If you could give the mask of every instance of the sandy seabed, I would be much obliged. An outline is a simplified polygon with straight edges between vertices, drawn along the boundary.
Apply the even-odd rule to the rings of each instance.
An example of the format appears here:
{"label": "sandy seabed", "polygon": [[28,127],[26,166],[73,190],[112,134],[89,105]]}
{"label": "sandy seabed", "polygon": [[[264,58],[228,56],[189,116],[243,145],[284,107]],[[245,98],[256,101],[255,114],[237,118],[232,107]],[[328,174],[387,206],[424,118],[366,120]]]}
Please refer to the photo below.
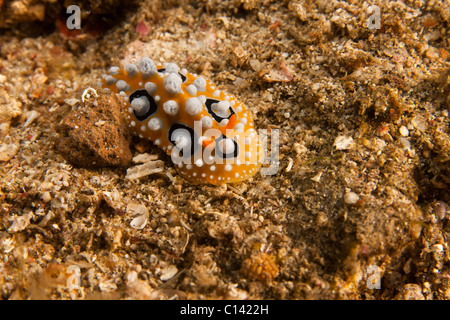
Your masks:
{"label": "sandy seabed", "polygon": [[[450,1],[300,1],[236,0],[132,1],[125,5],[116,0],[80,1],[82,28],[78,33],[65,29],[65,1],[3,0],[0,7],[0,299],[431,299],[450,299],[449,214],[450,193]],[[194,185],[178,174],[169,157],[149,141],[135,137],[121,141],[127,160],[103,163],[116,141],[102,140],[102,129],[111,123],[103,118],[106,114],[87,107],[95,105],[95,96],[81,98],[85,89],[91,87],[102,93],[97,84],[109,67],[124,64],[146,55],[160,63],[168,61],[210,79],[220,88],[235,95],[250,108],[257,129],[279,130],[279,169],[275,175],[256,175],[248,181],[220,186]],[[87,128],[84,133],[90,152],[80,145],[77,164],[63,150],[61,125],[77,120]],[[147,171],[130,179],[128,175],[140,171],[143,162]]]}

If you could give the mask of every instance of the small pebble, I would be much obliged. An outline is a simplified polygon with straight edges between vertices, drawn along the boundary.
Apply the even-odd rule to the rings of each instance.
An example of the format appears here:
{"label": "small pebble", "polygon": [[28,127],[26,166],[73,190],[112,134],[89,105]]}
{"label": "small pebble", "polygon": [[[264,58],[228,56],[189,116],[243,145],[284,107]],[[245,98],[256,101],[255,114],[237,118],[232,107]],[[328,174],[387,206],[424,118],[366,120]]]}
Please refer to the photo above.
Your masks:
{"label": "small pebble", "polygon": [[17,154],[18,150],[19,152],[20,144],[17,142],[9,144],[4,143],[0,145],[0,162],[3,161],[8,161]]}
{"label": "small pebble", "polygon": [[408,136],[409,135],[409,131],[405,126],[401,126],[399,129],[400,134],[404,137]]}
{"label": "small pebble", "polygon": [[356,193],[352,192],[347,192],[344,196],[344,202],[347,204],[354,204],[358,202],[360,198]]}
{"label": "small pebble", "polygon": [[350,148],[354,143],[354,140],[350,137],[344,136],[340,136],[336,138],[333,144],[333,145],[336,149],[337,150],[346,150]]}
{"label": "small pebble", "polygon": [[166,281],[169,280],[175,276],[178,273],[178,269],[174,266],[172,265],[165,268],[160,271],[160,278],[162,281]]}
{"label": "small pebble", "polygon": [[427,130],[428,126],[425,118],[424,118],[420,116],[415,116],[411,121],[411,123],[414,127],[415,128],[422,132],[424,132]]}
{"label": "small pebble", "polygon": [[411,145],[409,141],[407,141],[409,140],[403,137],[401,137],[400,136],[399,141],[405,149],[410,149],[411,147]]}
{"label": "small pebble", "polygon": [[41,194],[41,199],[46,203],[50,201],[51,199],[51,194],[47,191]]}

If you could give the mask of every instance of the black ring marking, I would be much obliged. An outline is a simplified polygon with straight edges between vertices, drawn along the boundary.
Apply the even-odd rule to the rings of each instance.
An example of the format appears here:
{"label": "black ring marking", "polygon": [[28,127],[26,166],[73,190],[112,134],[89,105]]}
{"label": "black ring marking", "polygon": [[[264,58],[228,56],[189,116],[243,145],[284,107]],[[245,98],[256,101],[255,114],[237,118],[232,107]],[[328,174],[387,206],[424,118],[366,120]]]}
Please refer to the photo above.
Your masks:
{"label": "black ring marking", "polygon": [[[183,83],[186,82],[187,78],[187,77],[179,72],[177,73],[179,74],[181,78]],[[164,68],[159,68],[161,69],[156,70],[161,73],[165,72],[166,69]]]}
{"label": "black ring marking", "polygon": [[[223,135],[223,134],[214,141],[216,142],[215,149],[215,155],[223,159],[230,158],[237,158],[239,154],[239,147],[237,143],[234,139],[230,139]],[[231,153],[223,154],[218,146],[219,142],[224,139],[228,139],[234,142],[234,151]]]}
{"label": "black ring marking", "polygon": [[212,104],[220,102],[220,100],[210,99],[212,98],[207,98],[205,104],[208,113],[213,117],[215,121],[219,123],[223,120],[226,119],[230,119],[231,116],[235,113],[232,107],[230,106],[229,108],[230,114],[228,117],[224,117],[220,116],[213,111],[212,108]]}
{"label": "black ring marking", "polygon": [[152,96],[148,94],[149,93],[145,90],[137,90],[132,93],[131,93],[129,97],[129,102],[131,106],[131,103],[134,99],[142,97],[146,97],[148,100],[150,104],[149,110],[143,115],[137,115],[135,111],[133,109],[133,113],[136,119],[140,121],[144,121],[152,115],[156,113],[158,109],[158,105]]}
{"label": "black ring marking", "polygon": [[181,154],[183,158],[190,157],[192,157],[195,153],[196,149],[195,147],[197,143],[198,139],[196,134],[195,133],[194,129],[184,124],[180,123],[175,123],[169,128],[168,135],[168,140],[175,146],[176,146],[175,141],[172,136],[175,130],[180,129],[182,129],[188,131],[191,139],[191,148],[189,156],[184,154],[185,149],[183,147],[181,150]]}

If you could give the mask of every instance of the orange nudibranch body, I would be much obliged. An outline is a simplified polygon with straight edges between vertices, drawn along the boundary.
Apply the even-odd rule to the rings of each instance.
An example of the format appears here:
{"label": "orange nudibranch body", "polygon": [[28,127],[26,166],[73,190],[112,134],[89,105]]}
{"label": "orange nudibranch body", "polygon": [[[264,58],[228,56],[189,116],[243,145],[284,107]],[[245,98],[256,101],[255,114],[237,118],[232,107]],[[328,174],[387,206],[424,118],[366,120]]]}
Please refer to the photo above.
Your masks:
{"label": "orange nudibranch body", "polygon": [[262,161],[262,147],[249,110],[234,96],[216,88],[212,83],[201,76],[189,73],[184,69],[180,69],[175,63],[168,63],[158,67],[151,59],[143,57],[134,64],[128,64],[123,70],[113,66],[103,78],[103,86],[118,94],[122,101],[123,109],[132,132],[143,138],[148,138],[170,155],[180,174],[195,183],[208,183],[216,185],[237,182],[250,178],[260,169]]}

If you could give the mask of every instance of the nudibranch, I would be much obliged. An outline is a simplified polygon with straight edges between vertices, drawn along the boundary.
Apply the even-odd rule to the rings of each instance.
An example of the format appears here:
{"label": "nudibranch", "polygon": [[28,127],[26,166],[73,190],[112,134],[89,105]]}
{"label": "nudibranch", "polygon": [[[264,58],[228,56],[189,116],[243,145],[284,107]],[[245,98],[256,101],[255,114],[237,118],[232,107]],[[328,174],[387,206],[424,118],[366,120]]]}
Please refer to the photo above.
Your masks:
{"label": "nudibranch", "polygon": [[136,62],[126,65],[124,69],[117,67],[110,67],[108,75],[103,76],[103,87],[115,92],[122,101],[123,110],[132,132],[143,138],[148,138],[170,155],[180,174],[195,183],[207,183],[216,185],[237,182],[250,178],[260,169],[262,162],[262,145],[256,132],[250,111],[235,96],[218,89],[204,77],[189,73],[185,69],[181,69],[174,63],[166,63],[158,67],[149,57],[143,57]]}

